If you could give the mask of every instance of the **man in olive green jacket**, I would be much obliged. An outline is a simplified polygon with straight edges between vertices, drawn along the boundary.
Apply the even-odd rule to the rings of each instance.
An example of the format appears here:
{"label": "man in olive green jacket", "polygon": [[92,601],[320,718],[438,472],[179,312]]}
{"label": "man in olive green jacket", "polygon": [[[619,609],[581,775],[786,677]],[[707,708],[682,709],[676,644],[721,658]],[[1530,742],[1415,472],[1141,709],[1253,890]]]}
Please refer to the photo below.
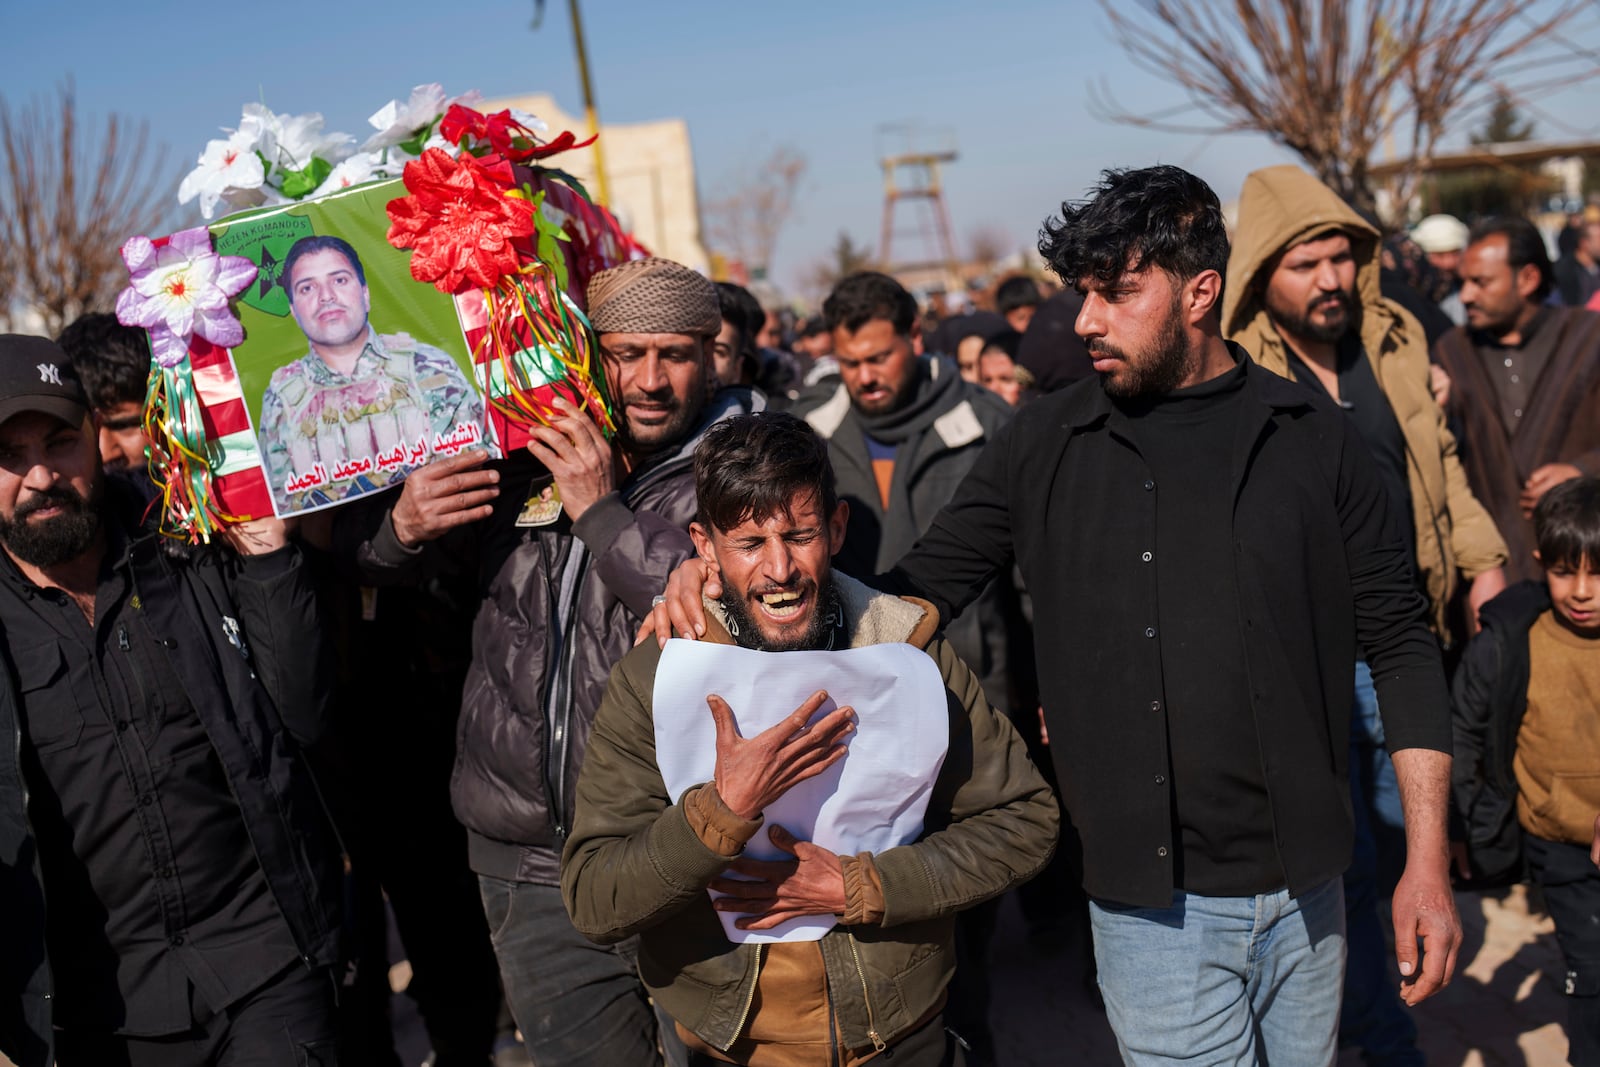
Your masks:
{"label": "man in olive green jacket", "polygon": [[[944,681],[949,744],[917,841],[881,852],[842,857],[769,826],[769,838],[796,860],[773,864],[740,856],[762,825],[762,810],[790,788],[843,758],[854,712],[844,706],[807,725],[827,694],[821,691],[769,731],[742,739],[722,698],[707,695],[717,729],[715,777],[671,801],[656,762],[652,696],[661,649],[654,640],[636,647],[615,669],[594,725],[579,785],[575,825],[563,858],[562,888],[572,919],[586,936],[606,944],[638,933],[640,973],[660,1006],[675,1019],[696,1063],[861,1063],[892,1047],[897,1067],[948,1064],[954,1050],[940,1015],[954,964],[954,913],[1006,891],[1038,872],[1054,850],[1059,817],[1056,803],[1009,722],[990,707],[976,678],[939,637],[931,605],[875,592],[831,570],[830,559],[843,540],[848,505],[836,500],[826,447],[804,423],[787,415],[739,416],[712,429],[696,451],[696,478],[700,520],[690,528],[702,559],[719,569],[726,594],[708,605],[708,639],[770,651],[845,648],[902,641],[924,650]],[[838,923],[819,941],[735,945],[725,935],[717,911],[738,913],[740,927],[762,930],[799,916],[835,916]],[[713,903],[706,889],[732,894]]]}

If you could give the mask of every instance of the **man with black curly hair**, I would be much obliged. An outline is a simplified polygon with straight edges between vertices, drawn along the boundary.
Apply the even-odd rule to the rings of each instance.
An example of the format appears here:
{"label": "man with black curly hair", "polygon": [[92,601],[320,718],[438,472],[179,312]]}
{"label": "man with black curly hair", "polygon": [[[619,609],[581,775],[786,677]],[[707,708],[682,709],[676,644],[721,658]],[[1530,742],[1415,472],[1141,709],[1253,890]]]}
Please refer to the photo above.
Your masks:
{"label": "man with black curly hair", "polygon": [[[1016,565],[1033,599],[1040,692],[1064,808],[1081,838],[1100,986],[1126,1062],[1324,1064],[1334,1062],[1345,952],[1341,876],[1352,855],[1346,762],[1357,646],[1371,664],[1405,809],[1409,859],[1392,907],[1404,999],[1415,1005],[1450,980],[1461,935],[1449,882],[1446,821],[1452,736],[1440,655],[1373,460],[1341,410],[1302,386],[1261,370],[1221,335],[1220,306],[1229,245],[1217,196],[1203,181],[1174,166],[1107,172],[1091,196],[1045,224],[1040,254],[1085,297],[1077,322],[1099,377],[1034,401],[994,436],[927,531],[879,586],[932,601],[945,620],[961,612],[993,576]],[[656,622],[690,632],[698,622],[688,594],[693,563],[684,565]]]}
{"label": "man with black curly hair", "polygon": [[151,361],[150,345],[143,330],[122,325],[112,313],[87,313],[68,325],[57,340],[78,373],[92,410],[103,467],[108,471],[143,471],[147,459],[142,417]]}

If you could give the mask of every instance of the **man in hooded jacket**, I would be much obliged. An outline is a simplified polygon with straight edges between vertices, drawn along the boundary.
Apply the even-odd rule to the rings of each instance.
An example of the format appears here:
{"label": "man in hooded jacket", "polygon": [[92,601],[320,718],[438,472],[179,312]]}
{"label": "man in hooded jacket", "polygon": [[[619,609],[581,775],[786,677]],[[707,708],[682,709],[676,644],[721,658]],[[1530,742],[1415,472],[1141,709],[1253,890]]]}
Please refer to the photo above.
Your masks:
{"label": "man in hooded jacket", "polygon": [[[1381,235],[1327,187],[1295,165],[1258,169],[1246,178],[1228,270],[1223,313],[1224,333],[1265,367],[1329,397],[1343,408],[1379,465],[1393,523],[1398,523],[1431,604],[1434,630],[1448,644],[1447,609],[1461,575],[1471,582],[1468,598],[1474,620],[1477,608],[1504,587],[1505,546],[1486,511],[1472,495],[1441,409],[1430,394],[1426,338],[1410,312],[1380,294]],[[1395,995],[1376,909],[1378,890],[1391,891],[1403,861],[1404,835],[1398,788],[1385,745],[1371,676],[1364,662],[1357,664],[1355,713],[1352,718],[1350,781],[1357,826],[1355,860],[1345,879],[1349,953],[1342,1037],[1365,1048],[1369,1064],[1422,1064],[1415,1046],[1415,1027]]]}
{"label": "man in hooded jacket", "polygon": [[[1238,226],[1229,262],[1223,313],[1223,332],[1268,369],[1326,392],[1352,415],[1383,470],[1394,501],[1405,491],[1402,520],[1409,516],[1416,564],[1432,609],[1431,624],[1448,647],[1448,608],[1462,577],[1472,584],[1467,594],[1473,612],[1504,587],[1506,547],[1487,511],[1472,493],[1443,413],[1430,392],[1427,345],[1421,327],[1406,310],[1379,294],[1380,234],[1325,186],[1297,166],[1283,165],[1256,171],[1247,177],[1240,201]],[[1311,333],[1327,329],[1335,366],[1327,368],[1301,350],[1312,337],[1293,334],[1291,307],[1275,313],[1268,300],[1272,277],[1298,271],[1316,275],[1306,290],[1313,306],[1298,308]],[[1398,428],[1398,436],[1371,433],[1359,403],[1364,396],[1379,410],[1372,424],[1382,421],[1381,400]],[[1348,268],[1332,262],[1339,254],[1310,255],[1344,246]],[[1325,387],[1330,377],[1338,382],[1333,392]],[[1294,256],[1317,262],[1287,263]]]}

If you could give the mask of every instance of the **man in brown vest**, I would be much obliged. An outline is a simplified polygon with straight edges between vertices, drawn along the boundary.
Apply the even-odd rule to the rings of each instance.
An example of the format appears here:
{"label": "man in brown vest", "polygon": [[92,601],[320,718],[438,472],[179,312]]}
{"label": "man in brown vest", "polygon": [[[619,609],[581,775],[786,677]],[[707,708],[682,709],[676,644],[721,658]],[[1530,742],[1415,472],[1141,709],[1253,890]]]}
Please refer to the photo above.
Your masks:
{"label": "man in brown vest", "polygon": [[1551,265],[1539,231],[1524,218],[1506,217],[1483,222],[1472,231],[1462,265],[1462,299],[1468,322],[1439,339],[1434,356],[1454,380],[1447,409],[1460,434],[1464,464],[1474,496],[1489,510],[1509,547],[1508,580],[1538,579],[1541,572],[1533,557],[1532,509],[1552,485],[1600,470],[1600,314],[1544,304],[1554,282]]}

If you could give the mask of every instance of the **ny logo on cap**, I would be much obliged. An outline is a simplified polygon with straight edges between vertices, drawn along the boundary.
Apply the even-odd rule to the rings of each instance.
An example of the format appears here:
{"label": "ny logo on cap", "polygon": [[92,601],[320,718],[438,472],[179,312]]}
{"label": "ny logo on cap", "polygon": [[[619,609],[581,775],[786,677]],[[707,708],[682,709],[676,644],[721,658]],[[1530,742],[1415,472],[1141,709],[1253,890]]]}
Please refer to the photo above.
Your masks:
{"label": "ny logo on cap", "polygon": [[36,366],[41,376],[41,382],[56,385],[62,385],[62,383],[57,365],[49,363],[42,363]]}

